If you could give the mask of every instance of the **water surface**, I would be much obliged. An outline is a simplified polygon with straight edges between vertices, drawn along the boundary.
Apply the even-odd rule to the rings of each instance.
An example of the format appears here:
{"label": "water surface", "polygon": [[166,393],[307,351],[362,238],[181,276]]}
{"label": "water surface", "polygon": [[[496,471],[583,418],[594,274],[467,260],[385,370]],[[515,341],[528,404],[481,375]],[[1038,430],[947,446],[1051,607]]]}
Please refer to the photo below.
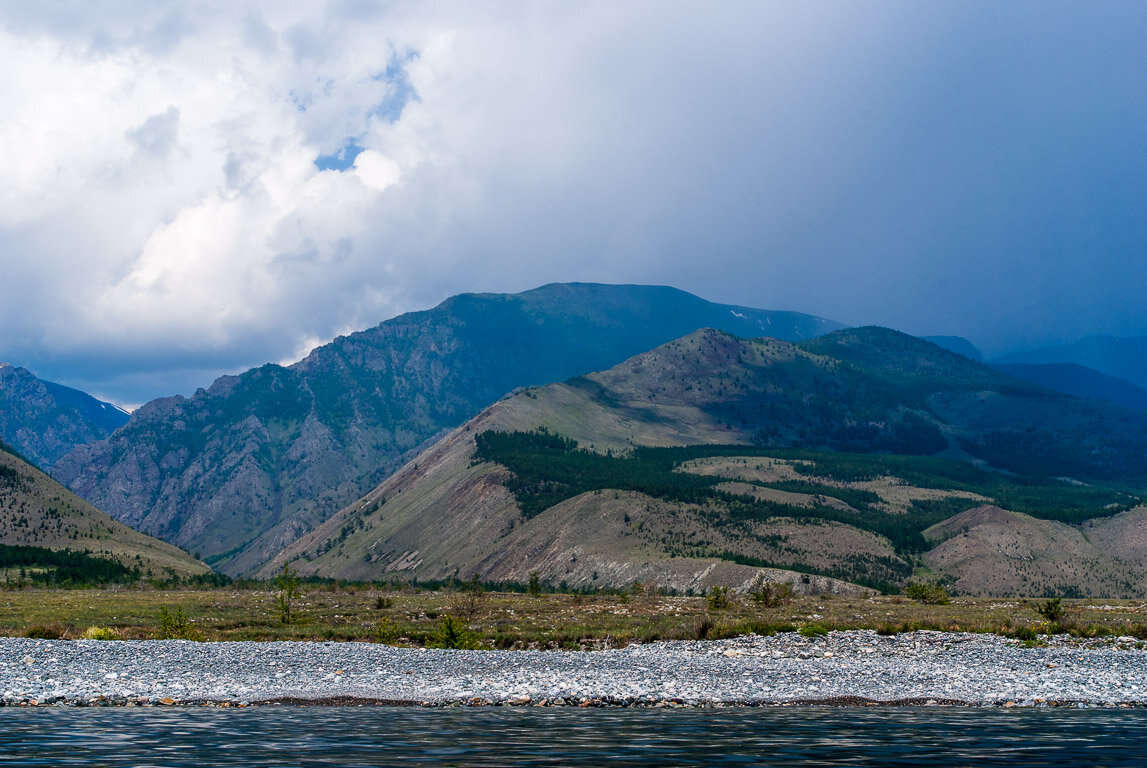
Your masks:
{"label": "water surface", "polygon": [[240,710],[165,708],[0,708],[0,765],[13,766],[207,767],[212,766],[351,766],[415,765],[484,766],[723,765],[812,766],[927,765],[931,768],[951,766],[1036,765],[1140,766],[1147,764],[1147,710],[988,710],[972,708],[843,708],[811,707],[770,709],[606,710],[514,708],[436,709],[381,707],[262,707]]}

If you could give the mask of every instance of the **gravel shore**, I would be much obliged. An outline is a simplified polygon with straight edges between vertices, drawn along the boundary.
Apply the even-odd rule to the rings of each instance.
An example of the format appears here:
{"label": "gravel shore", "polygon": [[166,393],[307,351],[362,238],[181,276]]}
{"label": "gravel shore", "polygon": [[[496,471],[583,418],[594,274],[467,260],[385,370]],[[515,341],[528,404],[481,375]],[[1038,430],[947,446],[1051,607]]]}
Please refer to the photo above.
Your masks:
{"label": "gravel shore", "polygon": [[58,641],[0,637],[0,706],[185,704],[250,705],[277,701],[302,704],[375,703],[422,705],[643,706],[697,706],[896,703],[995,706],[1127,706],[1147,703],[1147,651],[1131,637],[1082,642],[1056,636],[1043,646],[1027,648],[1015,641],[993,635],[929,632],[882,636],[870,631],[850,631],[813,639],[790,633],[769,637],[750,636],[720,641],[666,642],[593,652],[428,650],[359,643],[132,641]]}

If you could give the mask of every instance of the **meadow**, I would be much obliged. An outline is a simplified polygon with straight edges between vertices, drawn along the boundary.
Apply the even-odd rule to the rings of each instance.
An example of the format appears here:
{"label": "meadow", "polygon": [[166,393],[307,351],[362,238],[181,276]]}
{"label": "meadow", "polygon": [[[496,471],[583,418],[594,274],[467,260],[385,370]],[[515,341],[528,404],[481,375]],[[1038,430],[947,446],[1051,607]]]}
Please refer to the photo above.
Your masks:
{"label": "meadow", "polygon": [[794,631],[817,635],[830,630],[867,629],[889,634],[922,629],[997,633],[1036,643],[1048,632],[1067,632],[1086,639],[1125,635],[1147,640],[1147,602],[1097,599],[1063,600],[1049,621],[1048,600],[953,597],[945,605],[899,595],[877,595],[870,597],[758,595],[762,600],[721,591],[705,596],[668,596],[652,590],[590,594],[492,591],[467,582],[435,588],[370,584],[297,584],[290,593],[262,584],[204,589],[143,587],[77,590],[30,588],[0,590],[0,635],[80,638],[93,627],[104,629],[98,636],[128,639],[180,638],[213,641],[366,641],[408,646],[437,646],[525,649],[596,649],[663,640],[716,639],[746,634]]}

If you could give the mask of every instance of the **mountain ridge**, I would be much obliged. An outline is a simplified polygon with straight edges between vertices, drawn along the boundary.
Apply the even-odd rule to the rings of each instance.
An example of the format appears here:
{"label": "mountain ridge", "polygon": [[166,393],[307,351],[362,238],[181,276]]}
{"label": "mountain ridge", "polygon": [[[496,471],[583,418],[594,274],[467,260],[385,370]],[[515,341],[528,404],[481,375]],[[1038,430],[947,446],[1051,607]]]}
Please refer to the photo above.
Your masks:
{"label": "mountain ridge", "polygon": [[128,421],[128,414],[112,404],[103,402],[81,391],[38,378],[27,369],[0,361],[0,438],[36,464],[49,468],[60,458],[76,446],[105,438]]}
{"label": "mountain ridge", "polygon": [[[929,546],[923,529],[984,503],[1005,503],[1042,528],[1058,532],[1101,517],[1121,530],[1132,524],[1142,497],[1103,485],[1118,465],[1121,479],[1147,485],[1147,416],[1114,406],[1084,401],[1013,378],[959,355],[886,328],[845,329],[797,345],[770,339],[741,339],[713,330],[699,331],[636,356],[608,370],[518,392],[489,407],[273,559],[261,572],[267,576],[289,559],[304,573],[352,579],[471,577],[513,581],[533,571],[575,587],[626,586],[627,580],[649,580],[678,590],[713,587],[718,563],[725,583],[745,587],[758,577],[792,579],[792,569],[825,578],[903,583]],[[682,483],[634,463],[648,446],[689,447],[674,470],[713,479]],[[479,435],[518,435],[520,466],[482,450]],[[1060,586],[1047,572],[1021,574],[1036,592]],[[975,462],[893,456],[959,453]],[[1093,582],[1109,592],[1123,582],[1107,572]],[[1111,434],[1089,434],[1096,424],[1124,425]],[[1147,581],[1136,581],[1135,594],[1147,593]],[[1054,478],[1061,474],[1084,478],[1072,483]],[[850,470],[867,462],[880,470]],[[937,568],[955,561],[936,556]]]}
{"label": "mountain ridge", "polygon": [[253,571],[287,544],[378,483],[423,447],[511,390],[607,367],[664,342],[712,323],[746,335],[767,329],[789,338],[808,338],[840,326],[834,322],[806,315],[716,304],[671,287],[552,284],[518,294],[459,294],[432,309],[402,315],[320,346],[292,366],[267,364],[235,376],[225,376],[190,397],[161,398],[138,409],[127,424],[106,440],[79,447],[58,462],[55,472],[70,488],[131,526],[205,554],[213,564],[232,575]]}
{"label": "mountain ridge", "polygon": [[989,361],[996,364],[1028,364],[1073,363],[1128,381],[1142,388],[1147,388],[1147,336],[1125,337],[1121,338],[1108,335],[1091,335],[1072,343],[1007,354]]}
{"label": "mountain ridge", "polygon": [[208,574],[211,570],[187,553],[115,521],[75,495],[41,471],[0,446],[0,543],[9,546],[28,546],[80,552],[111,559],[130,569],[137,569],[144,577],[165,578],[172,576],[183,577]]}

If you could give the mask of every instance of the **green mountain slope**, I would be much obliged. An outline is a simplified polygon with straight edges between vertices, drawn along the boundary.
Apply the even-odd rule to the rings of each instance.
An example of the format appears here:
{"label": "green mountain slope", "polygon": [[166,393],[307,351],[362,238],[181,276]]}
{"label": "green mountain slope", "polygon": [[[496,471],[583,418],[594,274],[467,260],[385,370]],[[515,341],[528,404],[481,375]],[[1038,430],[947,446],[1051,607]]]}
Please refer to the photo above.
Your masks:
{"label": "green mountain slope", "polygon": [[470,294],[453,297],[432,310],[407,314],[320,347],[291,367],[269,365],[222,379],[191,397],[157,400],[137,410],[128,424],[109,439],[77,449],[58,463],[55,472],[68,486],[124,523],[205,555],[217,567],[231,575],[253,571],[282,548],[385,478],[418,450],[514,388],[556,381],[587,371],[607,368],[633,355],[707,325],[743,335],[771,334],[790,339],[810,338],[839,326],[812,316],[715,304],[678,290],[663,287],[557,284],[515,295]]}
{"label": "green mountain slope", "polygon": [[182,550],[134,530],[112,519],[12,453],[0,448],[0,545],[7,547],[39,547],[57,551],[66,549],[112,560],[145,576],[165,577],[171,575],[183,577],[209,573],[210,569]]}
{"label": "green mountain slope", "polygon": [[0,362],[0,438],[40,466],[49,467],[76,446],[105,438],[129,420],[128,414],[112,405],[98,400],[80,391],[39,379],[25,369]]}
{"label": "green mountain slope", "polygon": [[[1123,526],[1137,515],[1147,478],[1147,416],[1112,405],[1082,401],[1010,377],[931,344],[882,328],[842,330],[801,344],[701,331],[633,358],[609,370],[518,393],[492,406],[283,553],[265,573],[292,559],[303,572],[349,578],[442,578],[452,575],[521,580],[532,572],[577,586],[619,586],[636,579],[687,590],[723,582],[744,587],[764,568],[789,570],[891,589],[932,565],[937,575],[964,578],[951,557],[931,556],[943,543],[934,527],[970,509],[995,504],[1056,531],[1082,531],[1081,526]],[[1081,551],[1065,573],[1088,571],[1094,578],[1056,580],[1053,561],[1034,565],[1015,584],[1037,594],[1066,586],[1124,594],[1147,594],[1147,583],[1110,558],[1101,575]],[[967,591],[990,591],[982,582],[966,581]]]}

